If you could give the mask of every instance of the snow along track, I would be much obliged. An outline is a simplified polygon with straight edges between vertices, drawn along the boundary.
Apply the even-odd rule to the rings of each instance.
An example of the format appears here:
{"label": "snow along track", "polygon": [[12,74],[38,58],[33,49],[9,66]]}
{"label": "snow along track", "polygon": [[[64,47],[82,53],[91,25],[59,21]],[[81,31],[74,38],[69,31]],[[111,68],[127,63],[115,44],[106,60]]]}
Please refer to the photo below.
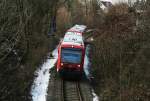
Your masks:
{"label": "snow along track", "polygon": [[[48,58],[43,64],[35,73],[37,76],[35,79],[33,84],[31,88],[32,101],[46,101],[48,87],[49,83],[50,75],[49,70],[54,67],[55,64],[57,60],[57,47],[52,53],[54,57],[55,58],[50,58],[48,55]],[[85,74],[88,76],[90,75],[89,71],[90,65],[89,56],[88,58],[89,52],[89,47],[87,47],[86,52],[84,67]],[[97,96],[94,92],[94,90],[92,90],[93,100],[94,101],[99,101]],[[81,89],[86,89],[83,87],[86,87],[84,83],[82,84],[81,82],[81,87],[82,85]],[[58,81],[57,83],[59,84]],[[84,90],[83,92],[85,93]]]}
{"label": "snow along track", "polygon": [[35,79],[31,89],[32,101],[46,101],[46,99],[48,87],[50,76],[49,70],[53,67],[54,67],[55,64],[57,60],[57,54],[58,56],[57,51],[57,47],[52,53],[54,57],[55,58],[50,58],[48,55],[48,58],[41,67],[41,68],[36,71],[36,73],[37,77]]}
{"label": "snow along track", "polygon": [[[90,75],[91,76],[90,72],[91,64],[89,56],[90,52],[89,54],[90,50],[90,45],[87,45],[86,48],[85,56],[84,63],[84,71],[87,78],[89,79]],[[92,91],[93,101],[99,101],[99,98],[94,91],[94,89],[92,89],[91,93]]]}

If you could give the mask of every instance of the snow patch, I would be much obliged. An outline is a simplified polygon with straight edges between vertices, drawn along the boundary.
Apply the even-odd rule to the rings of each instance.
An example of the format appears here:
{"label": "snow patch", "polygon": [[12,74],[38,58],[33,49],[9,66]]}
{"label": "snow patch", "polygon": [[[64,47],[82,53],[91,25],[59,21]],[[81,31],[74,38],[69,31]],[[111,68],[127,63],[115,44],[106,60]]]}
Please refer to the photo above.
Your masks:
{"label": "snow patch", "polygon": [[[87,44],[86,49],[84,61],[84,71],[87,78],[88,78],[89,80],[92,75],[90,73],[91,63],[89,57],[90,46],[88,45]],[[92,88],[93,101],[99,101],[99,97],[97,96],[93,89]]]}
{"label": "snow patch", "polygon": [[99,98],[96,94],[92,88],[93,101],[99,101]]}
{"label": "snow patch", "polygon": [[35,72],[37,75],[37,77],[35,79],[31,89],[32,101],[46,101],[46,99],[48,87],[50,76],[49,70],[54,67],[55,64],[57,60],[58,55],[57,52],[57,47],[52,53],[54,57],[53,59],[49,58],[45,61],[47,62],[44,62],[40,69],[39,69]]}
{"label": "snow patch", "polygon": [[89,52],[90,46],[88,45],[87,44],[86,48],[84,62],[84,66],[83,66],[85,74],[87,78],[90,76],[90,68],[91,64],[88,56],[89,56]]}

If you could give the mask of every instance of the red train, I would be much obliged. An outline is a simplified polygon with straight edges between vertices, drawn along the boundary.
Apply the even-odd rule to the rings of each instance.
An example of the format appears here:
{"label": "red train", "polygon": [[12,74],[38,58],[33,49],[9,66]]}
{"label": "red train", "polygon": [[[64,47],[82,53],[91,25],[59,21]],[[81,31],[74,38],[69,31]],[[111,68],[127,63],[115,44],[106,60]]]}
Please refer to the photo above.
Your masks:
{"label": "red train", "polygon": [[60,43],[58,49],[58,54],[57,67],[57,71],[60,75],[62,77],[75,77],[79,76],[80,77],[83,73],[84,58],[85,54],[85,47],[83,39],[83,34],[86,28],[86,26],[82,25],[75,25],[66,32],[64,37],[62,41]]}

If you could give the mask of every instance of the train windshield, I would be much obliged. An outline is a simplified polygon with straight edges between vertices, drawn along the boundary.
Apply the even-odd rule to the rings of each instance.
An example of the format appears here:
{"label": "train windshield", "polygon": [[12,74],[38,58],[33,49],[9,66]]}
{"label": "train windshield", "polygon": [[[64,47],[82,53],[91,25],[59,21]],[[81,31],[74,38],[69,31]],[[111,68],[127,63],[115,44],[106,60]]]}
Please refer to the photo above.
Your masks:
{"label": "train windshield", "polygon": [[77,63],[75,64],[81,63],[82,54],[82,50],[81,49],[73,48],[62,48],[61,55],[61,61],[64,63]]}

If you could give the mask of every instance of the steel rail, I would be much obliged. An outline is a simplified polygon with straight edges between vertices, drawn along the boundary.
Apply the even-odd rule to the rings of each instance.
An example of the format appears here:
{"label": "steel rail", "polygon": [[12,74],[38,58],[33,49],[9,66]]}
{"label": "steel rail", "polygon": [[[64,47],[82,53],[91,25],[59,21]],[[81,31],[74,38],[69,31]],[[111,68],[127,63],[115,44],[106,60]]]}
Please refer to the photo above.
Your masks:
{"label": "steel rail", "polygon": [[61,101],[65,101],[64,98],[64,81],[65,80],[61,79]]}
{"label": "steel rail", "polygon": [[81,95],[81,92],[79,82],[76,83],[76,88],[78,93],[79,99],[79,101],[83,101],[83,99]]}
{"label": "steel rail", "polygon": [[78,81],[74,82],[67,81],[61,80],[61,101],[70,101],[67,99],[71,99],[73,101],[83,101],[83,98],[81,94],[80,85]]}

